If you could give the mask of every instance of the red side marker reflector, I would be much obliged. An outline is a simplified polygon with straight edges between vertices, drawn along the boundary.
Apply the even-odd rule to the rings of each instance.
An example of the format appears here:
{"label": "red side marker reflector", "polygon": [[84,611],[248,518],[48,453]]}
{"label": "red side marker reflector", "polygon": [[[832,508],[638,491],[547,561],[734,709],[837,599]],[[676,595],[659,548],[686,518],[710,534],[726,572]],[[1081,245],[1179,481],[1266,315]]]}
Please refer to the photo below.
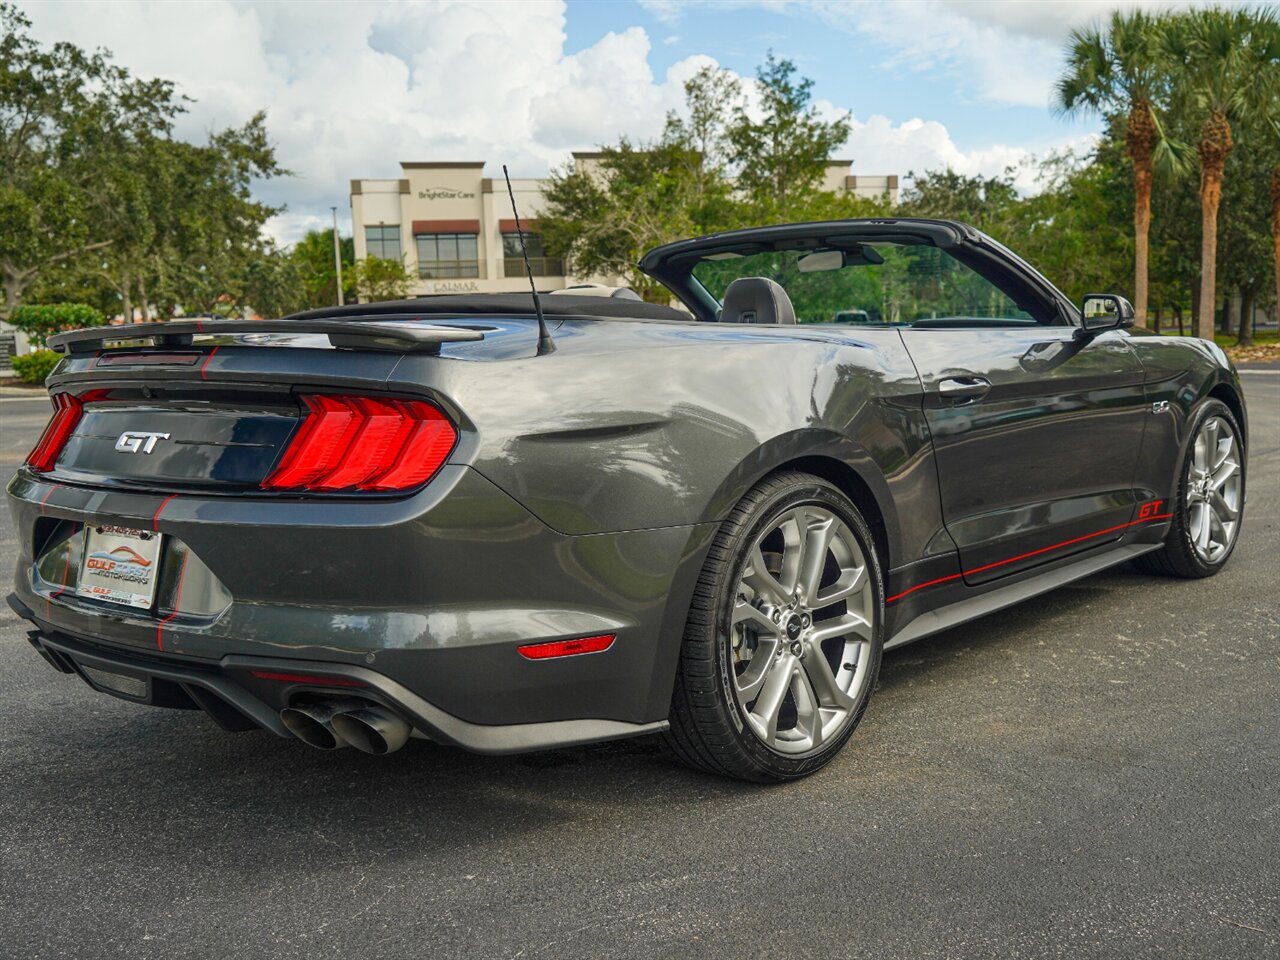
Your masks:
{"label": "red side marker reflector", "polygon": [[601,652],[610,648],[616,639],[616,635],[602,635],[591,637],[524,645],[517,648],[518,652],[527,659],[536,660]]}
{"label": "red side marker reflector", "polygon": [[366,685],[361,681],[342,678],[259,670],[252,670],[252,675],[259,679],[281,682],[306,684],[322,686],[351,687],[362,687]]}

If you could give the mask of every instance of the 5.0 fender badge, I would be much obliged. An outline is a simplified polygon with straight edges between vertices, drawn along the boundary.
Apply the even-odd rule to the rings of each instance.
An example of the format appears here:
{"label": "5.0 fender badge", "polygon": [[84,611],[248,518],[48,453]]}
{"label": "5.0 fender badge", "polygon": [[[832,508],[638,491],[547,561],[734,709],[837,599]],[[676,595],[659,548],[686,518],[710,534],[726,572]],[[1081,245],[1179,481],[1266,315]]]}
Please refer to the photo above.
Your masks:
{"label": "5.0 fender badge", "polygon": [[116,451],[134,454],[140,453],[151,454],[159,440],[169,439],[170,433],[131,431],[124,431],[118,438],[114,447]]}
{"label": "5.0 fender badge", "polygon": [[1170,405],[1169,401],[1165,400],[1152,402],[1152,414],[1161,414],[1169,411]]}

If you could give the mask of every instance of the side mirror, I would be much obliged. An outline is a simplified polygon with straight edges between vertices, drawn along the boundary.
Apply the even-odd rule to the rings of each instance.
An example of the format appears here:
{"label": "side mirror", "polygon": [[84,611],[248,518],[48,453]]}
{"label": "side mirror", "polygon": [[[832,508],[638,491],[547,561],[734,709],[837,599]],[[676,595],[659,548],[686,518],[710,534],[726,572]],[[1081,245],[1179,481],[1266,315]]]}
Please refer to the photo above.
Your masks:
{"label": "side mirror", "polygon": [[1081,309],[1084,330],[1090,332],[1098,332],[1110,329],[1123,328],[1132,326],[1135,318],[1135,312],[1130,302],[1123,297],[1112,294],[1087,294],[1083,299]]}

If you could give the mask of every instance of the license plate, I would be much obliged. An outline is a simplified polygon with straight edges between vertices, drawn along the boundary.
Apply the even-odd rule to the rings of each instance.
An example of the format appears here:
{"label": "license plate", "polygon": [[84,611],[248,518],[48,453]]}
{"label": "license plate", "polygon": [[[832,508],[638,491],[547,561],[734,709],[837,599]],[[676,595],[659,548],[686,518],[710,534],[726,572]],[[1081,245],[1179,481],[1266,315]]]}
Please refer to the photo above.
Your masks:
{"label": "license plate", "polygon": [[162,535],[155,532],[98,524],[86,526],[83,556],[76,593],[80,596],[146,609],[153,605],[157,586]]}

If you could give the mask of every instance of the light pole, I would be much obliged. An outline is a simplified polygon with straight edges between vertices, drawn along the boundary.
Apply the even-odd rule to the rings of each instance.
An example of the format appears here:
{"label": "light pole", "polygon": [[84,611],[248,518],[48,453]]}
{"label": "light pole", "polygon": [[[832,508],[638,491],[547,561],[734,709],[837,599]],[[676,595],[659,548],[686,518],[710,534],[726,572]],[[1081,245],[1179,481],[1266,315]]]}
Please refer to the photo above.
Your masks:
{"label": "light pole", "polygon": [[333,218],[333,239],[336,275],[337,297],[337,306],[344,306],[344,300],[340,243],[336,213],[336,206],[330,206]]}

